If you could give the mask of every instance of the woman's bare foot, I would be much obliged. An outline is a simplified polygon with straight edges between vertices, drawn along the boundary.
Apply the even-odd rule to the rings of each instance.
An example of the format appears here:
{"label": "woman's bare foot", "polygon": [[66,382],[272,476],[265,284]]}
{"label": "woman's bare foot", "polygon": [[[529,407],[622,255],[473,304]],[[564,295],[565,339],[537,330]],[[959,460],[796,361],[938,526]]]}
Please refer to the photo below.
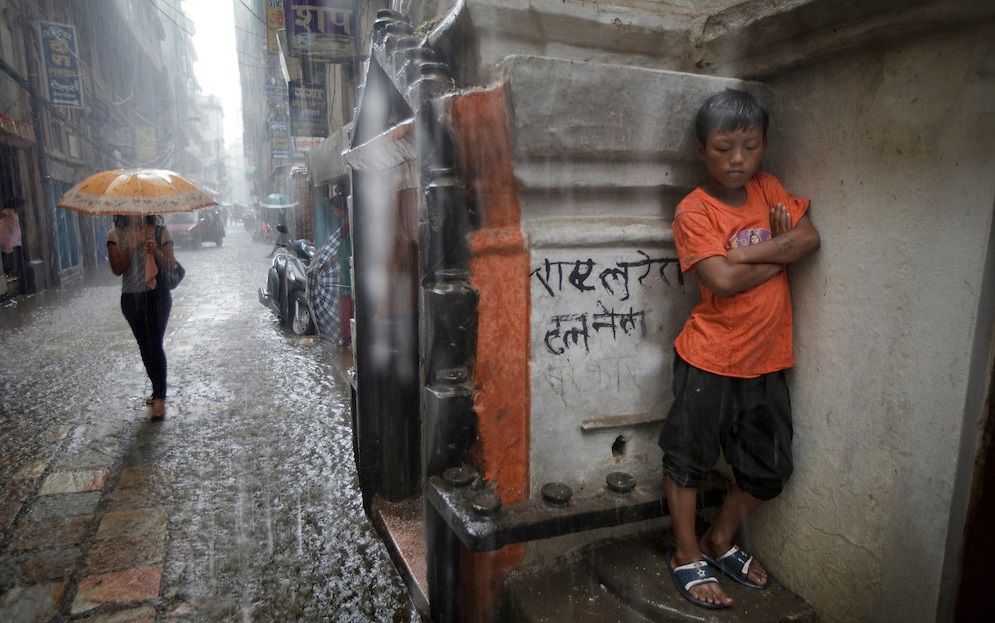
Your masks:
{"label": "woman's bare foot", "polygon": [[[708,530],[699,540],[699,546],[702,552],[714,560],[725,554],[732,547],[732,543],[721,543],[714,540],[712,531]],[[766,587],[768,580],[768,575],[766,571],[754,557],[750,564],[747,575],[747,579],[751,582],[762,587]]]}
{"label": "woman's bare foot", "polygon": [[[710,581],[692,587],[688,590],[695,598],[710,604],[727,608],[733,605],[733,599],[724,592],[719,583]],[[701,556],[687,557],[682,557],[679,551],[675,551],[668,563],[670,566],[671,571],[682,565],[701,560]]]}
{"label": "woman's bare foot", "polygon": [[160,398],[156,398],[151,400],[149,407],[147,411],[147,415],[149,418],[154,420],[161,419],[166,415],[166,407],[165,400]]}

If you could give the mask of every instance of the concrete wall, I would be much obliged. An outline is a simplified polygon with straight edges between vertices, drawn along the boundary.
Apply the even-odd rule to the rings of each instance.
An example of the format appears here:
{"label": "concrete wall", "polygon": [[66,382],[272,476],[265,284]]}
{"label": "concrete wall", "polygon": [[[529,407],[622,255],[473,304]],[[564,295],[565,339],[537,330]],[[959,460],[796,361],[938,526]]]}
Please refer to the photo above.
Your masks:
{"label": "concrete wall", "polygon": [[883,50],[872,50],[770,80],[772,119],[768,164],[792,190],[813,198],[812,217],[824,240],[820,253],[790,270],[796,313],[796,368],[791,377],[795,423],[796,474],[782,497],[763,509],[749,526],[752,543],[780,580],[809,600],[827,621],[928,621],[936,619],[945,554],[948,532],[963,529],[950,523],[955,471],[959,454],[974,451],[973,444],[960,447],[967,381],[979,305],[984,260],[990,246],[995,190],[995,30],[991,26]]}
{"label": "concrete wall", "polygon": [[710,76],[535,57],[512,56],[500,63],[507,89],[515,184],[530,258],[530,487],[535,496],[546,481],[564,482],[576,488],[601,489],[609,472],[623,470],[642,480],[663,477],[657,436],[671,399],[672,342],[698,297],[697,282],[681,277],[669,227],[677,201],[700,180],[704,172],[696,158],[690,120],[705,97],[725,87],[745,87],[762,93],[760,85]]}

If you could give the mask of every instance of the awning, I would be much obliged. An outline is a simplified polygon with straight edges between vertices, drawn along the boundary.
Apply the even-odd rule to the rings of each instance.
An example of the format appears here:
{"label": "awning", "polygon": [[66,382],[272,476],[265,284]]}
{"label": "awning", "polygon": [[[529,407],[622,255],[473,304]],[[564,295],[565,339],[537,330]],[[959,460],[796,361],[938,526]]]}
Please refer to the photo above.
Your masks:
{"label": "awning", "polygon": [[307,153],[306,159],[313,178],[313,183],[317,185],[334,182],[348,175],[348,170],[341,154],[350,147],[353,124],[350,122],[331,135]]}
{"label": "awning", "polygon": [[36,142],[36,138],[33,128],[29,123],[22,121],[17,121],[6,115],[0,115],[0,142],[8,144],[20,148],[28,148]]}

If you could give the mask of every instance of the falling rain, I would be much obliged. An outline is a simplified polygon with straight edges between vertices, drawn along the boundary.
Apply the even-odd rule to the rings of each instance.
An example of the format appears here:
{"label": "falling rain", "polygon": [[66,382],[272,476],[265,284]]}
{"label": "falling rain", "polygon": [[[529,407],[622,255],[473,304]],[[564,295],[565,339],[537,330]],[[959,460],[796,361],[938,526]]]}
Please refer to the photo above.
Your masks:
{"label": "falling rain", "polygon": [[969,0],[843,3],[820,0],[0,0],[0,622],[311,621],[366,622],[977,621],[991,618],[992,470],[995,250],[995,5]]}

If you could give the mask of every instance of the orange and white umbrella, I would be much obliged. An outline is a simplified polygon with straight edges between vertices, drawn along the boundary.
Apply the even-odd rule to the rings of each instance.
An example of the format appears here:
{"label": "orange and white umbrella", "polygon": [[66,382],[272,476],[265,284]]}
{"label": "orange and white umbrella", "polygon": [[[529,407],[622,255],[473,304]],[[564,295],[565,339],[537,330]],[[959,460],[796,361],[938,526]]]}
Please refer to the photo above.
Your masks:
{"label": "orange and white umbrella", "polygon": [[66,192],[57,203],[59,207],[97,216],[104,215],[149,215],[191,211],[218,203],[209,193],[192,181],[172,171],[152,169],[119,169],[100,172],[90,176]]}

